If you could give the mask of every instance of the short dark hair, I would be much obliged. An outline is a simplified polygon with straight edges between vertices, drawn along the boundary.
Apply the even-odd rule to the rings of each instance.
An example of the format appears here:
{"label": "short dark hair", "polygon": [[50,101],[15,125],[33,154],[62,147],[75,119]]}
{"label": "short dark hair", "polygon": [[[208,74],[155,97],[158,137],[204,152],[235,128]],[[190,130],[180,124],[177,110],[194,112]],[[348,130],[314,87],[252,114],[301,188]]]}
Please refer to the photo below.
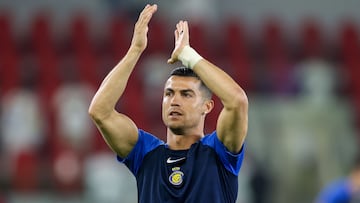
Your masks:
{"label": "short dark hair", "polygon": [[203,91],[204,95],[205,98],[210,99],[211,99],[212,95],[212,92],[210,90],[203,82],[200,78],[192,69],[184,67],[177,67],[171,71],[170,76],[177,76],[188,77],[192,77],[196,78],[201,81],[200,89]]}

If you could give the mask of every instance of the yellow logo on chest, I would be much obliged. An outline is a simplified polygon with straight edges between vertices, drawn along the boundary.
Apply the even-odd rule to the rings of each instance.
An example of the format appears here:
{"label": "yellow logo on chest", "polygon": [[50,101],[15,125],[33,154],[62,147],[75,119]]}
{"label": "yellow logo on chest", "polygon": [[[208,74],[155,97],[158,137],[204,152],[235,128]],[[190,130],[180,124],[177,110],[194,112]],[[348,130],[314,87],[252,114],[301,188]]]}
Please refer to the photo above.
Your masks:
{"label": "yellow logo on chest", "polygon": [[169,177],[169,182],[174,185],[177,186],[181,185],[183,181],[184,174],[181,170],[180,172],[180,167],[173,167],[172,170],[173,171]]}

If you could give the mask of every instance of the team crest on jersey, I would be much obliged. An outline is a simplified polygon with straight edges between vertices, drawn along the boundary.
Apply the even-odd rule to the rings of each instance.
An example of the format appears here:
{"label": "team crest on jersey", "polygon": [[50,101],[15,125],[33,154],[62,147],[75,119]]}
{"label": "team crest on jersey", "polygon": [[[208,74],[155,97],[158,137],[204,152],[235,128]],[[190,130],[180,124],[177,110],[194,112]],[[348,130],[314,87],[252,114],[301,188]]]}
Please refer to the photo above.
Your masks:
{"label": "team crest on jersey", "polygon": [[184,174],[181,170],[180,172],[180,167],[175,167],[171,169],[173,170],[171,171],[173,171],[169,177],[169,179],[170,183],[176,186],[178,186],[182,184],[184,176]]}

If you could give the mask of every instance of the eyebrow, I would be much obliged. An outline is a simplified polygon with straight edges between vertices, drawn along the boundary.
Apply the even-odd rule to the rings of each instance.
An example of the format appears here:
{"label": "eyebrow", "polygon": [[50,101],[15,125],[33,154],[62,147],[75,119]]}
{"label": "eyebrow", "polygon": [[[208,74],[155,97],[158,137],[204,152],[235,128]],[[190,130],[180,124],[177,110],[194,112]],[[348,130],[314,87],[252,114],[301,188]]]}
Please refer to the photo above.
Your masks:
{"label": "eyebrow", "polygon": [[195,94],[195,91],[191,89],[183,89],[185,90],[180,90],[181,93],[190,93],[188,92],[193,93]]}
{"label": "eyebrow", "polygon": [[[190,92],[195,94],[195,91],[191,89],[183,89],[179,91],[182,93],[186,93]],[[165,91],[176,92],[171,88],[166,88]]]}

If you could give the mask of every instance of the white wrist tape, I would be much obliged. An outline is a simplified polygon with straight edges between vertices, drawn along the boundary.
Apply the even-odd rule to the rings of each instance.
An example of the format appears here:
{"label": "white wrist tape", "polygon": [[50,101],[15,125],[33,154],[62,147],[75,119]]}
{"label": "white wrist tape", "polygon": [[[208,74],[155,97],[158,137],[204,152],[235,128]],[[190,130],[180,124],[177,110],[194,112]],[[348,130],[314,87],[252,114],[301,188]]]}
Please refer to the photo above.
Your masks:
{"label": "white wrist tape", "polygon": [[187,45],[186,45],[181,52],[178,57],[178,58],[182,63],[185,67],[192,69],[194,69],[193,68],[197,62],[204,58],[198,54],[194,49]]}

